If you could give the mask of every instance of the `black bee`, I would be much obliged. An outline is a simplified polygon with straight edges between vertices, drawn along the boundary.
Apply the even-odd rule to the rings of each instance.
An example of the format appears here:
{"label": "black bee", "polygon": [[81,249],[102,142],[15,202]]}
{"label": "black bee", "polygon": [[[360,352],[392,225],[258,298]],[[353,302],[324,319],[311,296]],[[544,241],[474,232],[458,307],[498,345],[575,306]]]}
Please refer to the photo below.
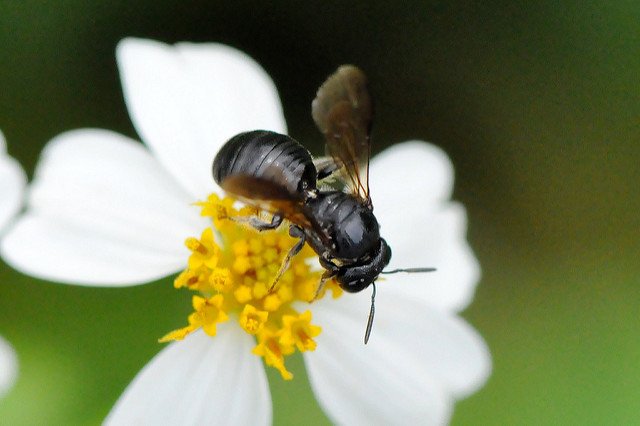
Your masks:
{"label": "black bee", "polygon": [[[285,218],[291,222],[289,234],[300,239],[288,254],[273,283],[272,289],[293,258],[307,242],[318,255],[325,272],[316,294],[320,292],[326,280],[333,277],[346,292],[359,292],[373,284],[372,303],[364,341],[368,342],[374,315],[375,281],[381,273],[433,271],[433,268],[414,268],[382,272],[391,259],[391,249],[380,235],[379,226],[373,211],[368,182],[370,152],[370,137],[373,109],[364,73],[354,66],[346,65],[340,67],[320,88],[312,105],[312,115],[316,124],[325,137],[328,156],[314,160],[308,150],[291,137],[266,130],[256,130],[236,135],[223,146],[214,159],[212,171],[215,181],[226,191],[249,203],[274,214],[270,222],[264,222],[257,218],[250,218],[249,223],[258,230],[276,229]],[[320,188],[317,183],[329,180],[338,181],[345,187],[338,189]]]}

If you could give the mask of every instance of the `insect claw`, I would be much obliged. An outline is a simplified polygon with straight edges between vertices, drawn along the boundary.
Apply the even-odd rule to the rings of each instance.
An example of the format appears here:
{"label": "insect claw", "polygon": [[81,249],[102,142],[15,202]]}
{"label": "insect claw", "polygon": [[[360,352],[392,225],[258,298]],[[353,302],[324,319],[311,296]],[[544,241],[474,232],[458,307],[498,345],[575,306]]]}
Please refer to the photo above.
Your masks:
{"label": "insect claw", "polygon": [[268,294],[270,294],[274,293],[276,287],[279,280],[280,279],[276,279],[271,285],[268,290]]}
{"label": "insect claw", "polygon": [[333,277],[334,273],[331,271],[325,271],[322,276],[318,286],[315,293],[314,298],[310,301],[312,302],[318,299],[326,285],[327,280]]}
{"label": "insect claw", "polygon": [[322,279],[324,280],[321,280],[317,288],[314,296],[311,302],[313,302],[317,300],[320,295],[326,284],[326,280]]}
{"label": "insect claw", "polygon": [[299,226],[295,225],[290,225],[289,232],[290,236],[299,238],[299,240],[290,250],[287,254],[282,263],[268,291],[270,295],[274,291],[277,284],[282,276],[286,271],[290,265],[291,259],[301,251],[306,241],[306,237],[303,230]]}

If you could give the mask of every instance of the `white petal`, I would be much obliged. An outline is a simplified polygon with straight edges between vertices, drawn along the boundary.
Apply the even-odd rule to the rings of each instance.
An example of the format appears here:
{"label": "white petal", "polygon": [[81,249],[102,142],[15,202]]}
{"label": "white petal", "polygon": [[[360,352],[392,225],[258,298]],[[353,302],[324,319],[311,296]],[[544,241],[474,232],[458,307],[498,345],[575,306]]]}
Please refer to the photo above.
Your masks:
{"label": "white petal", "polygon": [[17,213],[22,205],[24,189],[26,184],[26,176],[23,170],[15,160],[7,155],[5,141],[2,133],[0,131],[0,233],[8,223]]}
{"label": "white petal", "polygon": [[431,205],[437,201],[449,200],[452,193],[454,176],[453,167],[446,153],[434,145],[418,141],[411,141],[391,146],[374,157],[371,162],[370,178],[370,188],[376,212],[381,209],[401,209],[413,203],[419,203],[423,205]]}
{"label": "white petal", "polygon": [[446,154],[436,147],[422,142],[408,142],[389,148],[372,160],[371,187],[376,216],[381,226],[381,233],[392,249],[392,259],[388,269],[415,267],[435,267],[438,271],[427,274],[409,274],[403,273],[393,276],[394,288],[403,293],[410,293],[441,309],[459,311],[465,308],[472,300],[475,288],[480,276],[480,267],[466,240],[466,214],[462,206],[448,201],[451,194],[453,182],[453,168]]}
{"label": "white petal", "polygon": [[184,341],[172,343],[158,355],[139,373],[120,398],[105,421],[109,425],[267,425],[271,423],[272,412],[270,395],[265,371],[259,358],[250,352],[255,342],[234,323],[218,325],[218,334],[213,338],[200,331],[188,336]]}
{"label": "white petal", "polygon": [[369,344],[365,346],[362,341],[368,312],[368,294],[345,295],[337,301],[321,301],[314,311],[314,322],[322,326],[322,332],[317,339],[318,347],[315,352],[305,353],[305,360],[313,388],[321,404],[331,419],[339,424],[445,424],[451,415],[453,401],[478,389],[485,381],[490,371],[490,358],[484,342],[468,325],[456,317],[445,314],[413,300],[388,295],[384,290],[379,290],[377,297],[376,316]]}
{"label": "white petal", "polygon": [[9,390],[16,380],[18,367],[17,358],[15,353],[10,345],[4,339],[0,338],[0,398]]}
{"label": "white petal", "polygon": [[265,129],[286,133],[286,126],[275,86],[264,70],[254,61],[242,52],[221,44],[197,44],[183,43],[172,46],[149,40],[137,39],[125,39],[118,45],[117,56],[125,98],[132,120],[144,142],[148,144],[163,164],[193,196],[201,196],[209,191],[211,186],[211,164],[216,153],[222,144],[237,133],[257,129]]}
{"label": "white petal", "polygon": [[403,294],[418,298],[433,306],[444,310],[461,311],[472,301],[475,289],[480,277],[480,267],[466,239],[466,214],[464,209],[459,203],[447,203],[435,210],[409,208],[377,215],[382,227],[382,234],[392,249],[393,254],[388,269],[425,266],[437,268],[436,272],[426,273],[401,273],[387,276],[380,284]]}
{"label": "white petal", "polygon": [[183,240],[190,235],[198,236],[205,225],[191,199],[142,145],[112,132],[87,129],[63,134],[51,141],[44,151],[29,196],[29,210],[7,234],[2,243],[2,253],[8,263],[18,269],[35,276],[51,280],[89,285],[125,285],[145,282],[165,276],[182,268],[188,256]]}

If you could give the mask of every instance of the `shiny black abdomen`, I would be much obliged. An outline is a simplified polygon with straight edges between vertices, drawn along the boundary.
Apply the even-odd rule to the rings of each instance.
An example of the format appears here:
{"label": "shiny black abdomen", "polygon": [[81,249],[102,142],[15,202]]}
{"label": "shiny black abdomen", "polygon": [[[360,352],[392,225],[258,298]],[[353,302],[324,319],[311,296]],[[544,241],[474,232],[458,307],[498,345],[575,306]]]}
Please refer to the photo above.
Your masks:
{"label": "shiny black abdomen", "polygon": [[288,136],[269,131],[257,130],[239,134],[228,141],[221,149],[216,156],[213,163],[213,176],[216,182],[222,185],[223,180],[236,176],[248,176],[266,181],[283,189],[293,198],[301,198],[304,190],[315,189],[317,173],[310,152],[296,141]]}
{"label": "shiny black abdomen", "polygon": [[331,256],[347,263],[359,263],[373,253],[379,246],[380,242],[379,225],[372,211],[352,195],[337,191],[319,192],[317,197],[306,201],[305,208],[305,215],[311,222],[315,233],[321,241],[309,241],[316,252],[321,255],[324,250],[328,250]]}

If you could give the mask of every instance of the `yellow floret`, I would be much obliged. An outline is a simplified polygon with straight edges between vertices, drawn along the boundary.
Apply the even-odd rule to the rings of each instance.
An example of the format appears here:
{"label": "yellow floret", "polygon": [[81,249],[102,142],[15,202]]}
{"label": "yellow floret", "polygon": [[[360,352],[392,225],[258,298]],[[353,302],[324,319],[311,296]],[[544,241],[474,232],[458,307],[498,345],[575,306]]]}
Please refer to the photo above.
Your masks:
{"label": "yellow floret", "polygon": [[283,345],[291,346],[295,345],[300,351],[315,350],[316,346],[316,342],[312,339],[321,333],[321,327],[317,326],[311,324],[311,312],[308,310],[303,313],[298,315],[284,315],[282,319],[283,325],[282,333],[280,337],[280,343]]}
{"label": "yellow floret", "polygon": [[255,334],[262,330],[266,321],[267,321],[269,315],[267,311],[261,311],[257,309],[253,306],[249,304],[246,304],[240,316],[239,320],[240,324],[245,331],[250,334]]}
{"label": "yellow floret", "polygon": [[[300,253],[292,258],[288,268],[273,286],[287,254],[298,240],[288,235],[286,225],[274,231],[257,232],[245,224],[247,219],[236,219],[256,214],[256,209],[252,207],[234,208],[235,199],[227,198],[221,199],[213,193],[207,200],[195,204],[201,207],[201,215],[212,219],[213,227],[206,228],[199,238],[189,237],[185,243],[190,252],[187,268],[175,278],[174,284],[175,288],[185,288],[200,293],[192,298],[193,312],[189,315],[187,326],[169,333],[160,339],[161,343],[181,339],[201,327],[209,336],[215,336],[218,324],[232,317],[246,333],[256,336],[257,344],[252,353],[264,358],[266,364],[279,370],[283,378],[289,381],[293,376],[285,367],[286,357],[297,350],[302,351],[314,350],[316,346],[315,338],[320,332],[320,327],[311,323],[311,312],[298,313],[293,307],[294,302],[309,302],[313,300],[320,280],[321,272],[310,267],[307,260],[313,258],[318,260],[313,250],[305,246]],[[333,281],[328,281],[326,288],[332,290],[334,297],[338,297],[341,291]],[[322,291],[318,298],[323,297],[326,291]],[[265,216],[261,220],[271,220]]]}
{"label": "yellow floret", "polygon": [[254,354],[264,357],[266,364],[279,370],[284,380],[290,380],[293,378],[293,374],[286,369],[284,363],[284,357],[291,354],[295,351],[294,347],[281,344],[279,338],[281,331],[274,331],[273,329],[265,328],[258,336],[258,344],[253,350]]}

